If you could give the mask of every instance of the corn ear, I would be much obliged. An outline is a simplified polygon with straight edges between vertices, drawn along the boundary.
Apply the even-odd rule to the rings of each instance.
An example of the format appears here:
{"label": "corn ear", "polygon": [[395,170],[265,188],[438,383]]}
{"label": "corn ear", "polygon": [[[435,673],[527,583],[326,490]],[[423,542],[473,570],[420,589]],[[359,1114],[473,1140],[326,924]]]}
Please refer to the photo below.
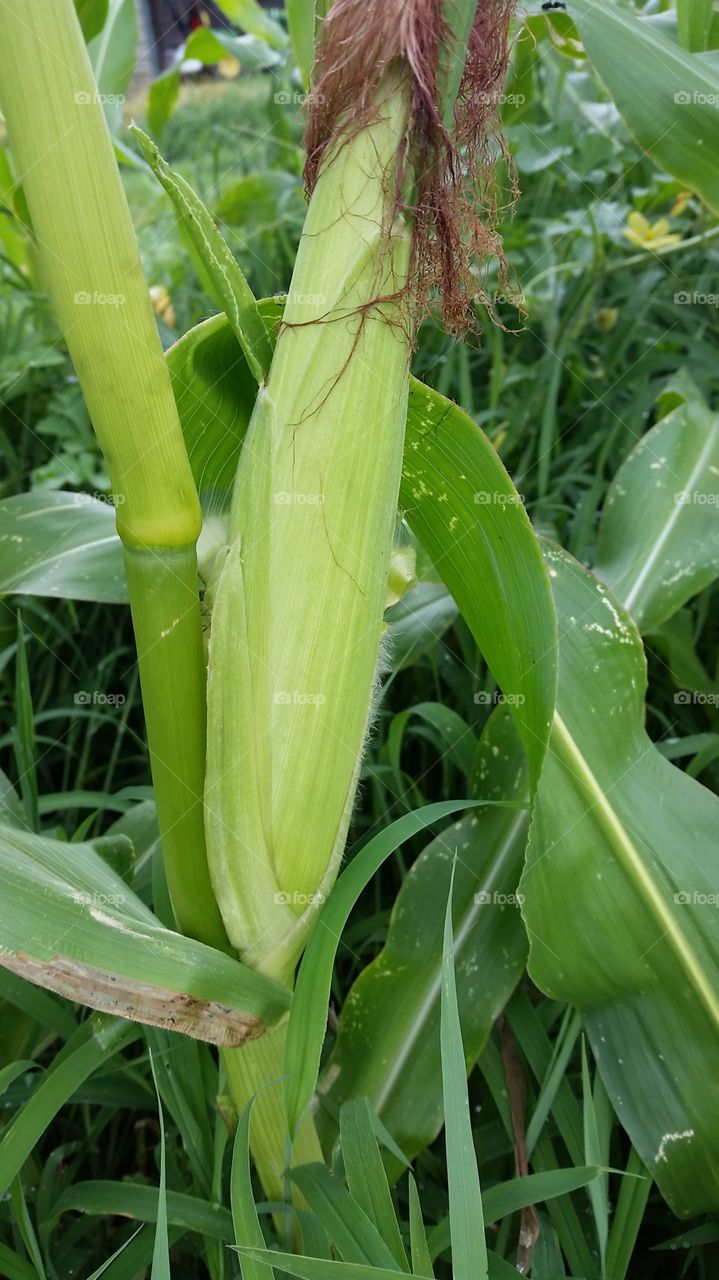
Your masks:
{"label": "corn ear", "polygon": [[268,383],[261,387],[239,465],[233,500],[229,550],[218,580],[210,643],[206,827],[211,875],[229,937],[248,962],[287,980],[312,920],[335,877],[343,850],[371,711],[401,470],[409,375],[410,327],[403,313],[411,246],[409,227],[394,215],[396,161],[407,124],[406,96],[399,90],[387,95],[374,120],[328,155],[312,197]]}

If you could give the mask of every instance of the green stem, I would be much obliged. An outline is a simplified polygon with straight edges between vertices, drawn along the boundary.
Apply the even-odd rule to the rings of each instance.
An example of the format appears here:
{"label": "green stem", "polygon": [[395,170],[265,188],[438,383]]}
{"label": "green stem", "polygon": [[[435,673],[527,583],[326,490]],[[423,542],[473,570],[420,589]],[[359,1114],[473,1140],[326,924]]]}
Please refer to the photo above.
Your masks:
{"label": "green stem", "polygon": [[201,526],[200,508],[113,147],[72,0],[3,0],[0,10],[0,101],[32,220],[40,261],[107,465],[117,511],[117,529],[125,545],[133,620],[136,630],[145,716],[168,880],[179,927],[207,942],[228,946],[209,878],[200,810],[204,764],[204,674],[194,545]]}
{"label": "green stem", "polygon": [[222,1050],[221,1054],[231,1098],[238,1114],[255,1095],[251,1131],[251,1151],[266,1197],[277,1202],[297,1200],[286,1183],[286,1169],[294,1165],[324,1160],[312,1116],[307,1114],[300,1125],[291,1147],[284,1102],[283,1079],[287,1024],[285,1020],[258,1039],[250,1042],[241,1049]]}

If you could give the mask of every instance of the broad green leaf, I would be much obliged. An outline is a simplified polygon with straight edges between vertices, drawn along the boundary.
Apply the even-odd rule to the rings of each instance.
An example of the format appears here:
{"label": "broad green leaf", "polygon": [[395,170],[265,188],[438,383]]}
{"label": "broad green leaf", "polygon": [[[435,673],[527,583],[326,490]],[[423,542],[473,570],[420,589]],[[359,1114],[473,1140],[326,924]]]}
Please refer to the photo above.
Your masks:
{"label": "broad green leaf", "polygon": [[190,36],[186,43],[184,53],[185,59],[196,59],[207,65],[215,64],[229,57],[234,58],[244,70],[266,70],[282,62],[282,56],[265,41],[252,35],[236,36],[226,29],[199,27]]}
{"label": "broad green leaf", "polygon": [[[521,975],[526,959],[526,939],[516,898],[529,824],[529,812],[489,807],[462,817],[426,847],[406,876],[394,905],[385,947],[356,980],[344,1004],[335,1048],[328,1065],[329,1097],[336,1106],[352,1098],[367,1097],[405,1154],[412,1158],[438,1135],[443,1122],[440,1040],[440,1002],[443,925],[436,903],[447,896],[453,855],[457,854],[453,916],[457,990],[468,1066],[481,1054],[495,1020]],[[494,713],[482,738],[476,760],[479,798],[527,801],[526,763],[509,715],[501,709]],[[331,1143],[334,1123],[327,1110],[321,1109],[316,1118],[322,1132]]]}
{"label": "broad green leaf", "polygon": [[456,989],[453,927],[453,904],[454,868],[450,883],[444,926],[444,941],[441,976],[440,1030],[450,1233],[452,1257],[452,1273],[454,1280],[487,1280],[488,1264],[482,1201],[469,1102],[465,1058]]}
{"label": "broad green leaf", "polygon": [[526,753],[532,787],[540,774],[554,702],[556,677],[556,624],[549,585],[532,529],[520,498],[493,447],[475,423],[458,407],[414,380],[411,385],[400,501],[410,527],[428,553],[464,617],[492,673],[506,696]]}
{"label": "broad green leaf", "polygon": [[[548,579],[534,535],[520,499],[493,446],[469,417],[439,393],[411,379],[405,453],[400,499],[408,524],[436,566],[468,624],[494,676],[508,700],[528,758],[531,783],[539,777],[555,698],[556,668],[556,624]],[[181,395],[178,408],[199,491],[207,488],[202,470],[219,440],[221,465],[214,477],[212,514],[219,510],[225,481],[224,508],[229,506],[231,480],[253,404],[244,399],[223,332],[227,323],[217,316],[186,335],[167,356],[171,371],[178,361],[187,369],[195,344],[202,345],[201,369],[197,369],[192,394]],[[281,302],[271,298],[258,304],[270,332],[281,317]],[[207,389],[213,409],[211,418],[199,405]]]}
{"label": "broad green leaf", "polygon": [[256,300],[240,268],[206,208],[183,177],[170,169],[151,140],[136,126],[132,126],[132,131],[147,162],[171,199],[209,273],[253,376],[258,383],[263,382],[268,372],[271,356],[270,338],[259,313]]}
{"label": "broad green leaf", "polygon": [[6,1245],[0,1242],[0,1264],[3,1276],[10,1280],[37,1280],[37,1272],[34,1266],[27,1259],[20,1256]]}
{"label": "broad green leaf", "polygon": [[20,494],[0,501],[0,594],[17,594],[66,598],[112,603],[126,603],[127,593],[121,545],[115,531],[115,511],[110,504],[82,493],[53,491]]}
{"label": "broad green leaf", "polygon": [[[719,170],[714,160],[719,146],[719,76],[712,64],[680,47],[659,28],[616,0],[572,0],[571,9],[589,58],[641,148],[657,163],[704,199],[715,212],[719,212]],[[687,0],[693,6],[701,0]]]}
{"label": "broad green leaf", "polygon": [[599,534],[595,571],[622,601],[641,632],[652,631],[674,614],[685,602],[719,575],[719,415],[712,413],[701,399],[693,398],[673,410],[640,440],[617,474],[607,494]]}
{"label": "broad green leaf", "polygon": [[283,49],[287,47],[288,41],[285,31],[260,5],[256,0],[217,0],[217,6],[230,21],[248,33],[267,42],[272,48]]}
{"label": "broad green leaf", "polygon": [[410,1271],[386,1173],[373,1127],[371,1110],[366,1098],[358,1098],[342,1106],[340,1117],[340,1131],[342,1155],[349,1191],[355,1203],[362,1209],[390,1250],[396,1264],[404,1271]]}
{"label": "broad green leaf", "polygon": [[598,1065],[613,1105],[646,1166],[678,1215],[686,1215],[719,1208],[719,1115],[713,1101],[714,1081],[719,1073],[719,927],[715,862],[716,834],[719,827],[719,799],[670,764],[652,744],[643,728],[646,669],[640,638],[624,610],[598,581],[560,549],[548,548],[547,554],[561,625],[560,696],[548,754],[537,795],[526,868],[520,887],[524,899],[522,910],[530,938],[530,976],[547,994],[581,1008]]}
{"label": "broad green leaf", "polygon": [[292,1135],[315,1090],[325,1029],[334,960],[346,922],[359,895],[385,860],[406,840],[417,833],[467,807],[475,807],[475,801],[457,801],[431,804],[399,818],[367,843],[353,859],[337,881],[318,917],[300,966],[287,1032],[285,1096],[289,1130]]}
{"label": "broad green leaf", "polygon": [[701,52],[708,48],[710,30],[714,9],[713,0],[676,0],[677,20],[679,37],[682,45],[691,52]]}
{"label": "broad green leaf", "polygon": [[0,871],[4,886],[0,910],[0,964],[16,974],[64,996],[134,1020],[179,1031],[220,1044],[239,1045],[282,1016],[290,1003],[287,991],[219,951],[166,929],[98,853],[98,845],[62,842],[8,827],[0,828]]}

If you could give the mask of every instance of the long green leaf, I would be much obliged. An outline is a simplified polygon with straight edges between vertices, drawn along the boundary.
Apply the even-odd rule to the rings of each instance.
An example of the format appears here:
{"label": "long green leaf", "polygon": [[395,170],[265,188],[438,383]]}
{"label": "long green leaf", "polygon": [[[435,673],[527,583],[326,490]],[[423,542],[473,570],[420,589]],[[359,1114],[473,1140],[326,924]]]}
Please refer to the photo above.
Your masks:
{"label": "long green leaf", "polygon": [[271,342],[250,286],[208,211],[184,178],[171,170],[152,141],[136,126],[131,127],[145,159],[172,200],[210,276],[255,380],[261,384],[267,376],[271,358]]}
{"label": "long green leaf", "polygon": [[166,929],[89,843],[70,844],[8,827],[0,827],[0,872],[4,883],[0,912],[0,966],[69,998],[139,1021],[162,1026],[222,1044],[240,1044],[282,1016],[291,1002],[287,991],[219,951]]}
{"label": "long green leaf", "polygon": [[[661,166],[702,197],[715,212],[719,212],[719,171],[714,160],[719,146],[719,113],[716,106],[719,89],[719,77],[709,61],[680,47],[651,22],[616,0],[572,0],[571,9],[588,55],[641,148]],[[697,0],[687,0],[693,7]]]}
{"label": "long green leaf", "polygon": [[620,598],[642,632],[652,631],[671,616],[689,599],[719,575],[719,415],[712,413],[698,396],[677,407],[642,438],[618,472],[607,494],[599,535],[595,572]]}
{"label": "long green leaf", "polygon": [[319,915],[300,967],[287,1032],[285,1096],[289,1131],[293,1132],[315,1089],[327,1017],[327,1010],[335,955],[348,917],[359,895],[385,860],[408,838],[474,803],[457,801],[431,804],[400,818],[366,844],[339,878]]}
{"label": "long green leaf", "polygon": [[[719,1207],[719,1115],[712,1101],[713,1081],[719,1073],[719,926],[714,852],[719,821],[719,799],[670,764],[649,741],[644,728],[645,661],[639,636],[621,607],[592,576],[558,548],[546,551],[562,625],[560,698],[550,748],[538,793],[526,868],[520,888],[524,896],[523,912],[530,936],[530,974],[546,993],[581,1007],[601,1074],[614,1106],[641,1157],[677,1213],[685,1215]],[[592,672],[592,691],[587,693],[587,674]]]}
{"label": "long green leaf", "polygon": [[0,501],[0,594],[18,594],[97,601],[105,603],[125,603],[128,597],[120,542],[116,534],[114,510],[111,505],[89,495],[55,491],[18,494]]}
{"label": "long green leaf", "polygon": [[446,1153],[453,1280],[484,1280],[488,1275],[488,1263],[480,1182],[471,1121],[466,1073],[466,1067],[456,990],[452,917],[452,898],[454,879],[452,875],[445,916],[440,1021]]}
{"label": "long green leaf", "polygon": [[366,1098],[358,1098],[344,1105],[340,1117],[341,1147],[349,1191],[354,1201],[365,1213],[389,1248],[397,1265],[404,1271],[410,1271],[386,1173],[373,1127],[371,1111]]}
{"label": "long green leaf", "polygon": [[[528,812],[489,807],[462,817],[424,849],[406,877],[395,902],[384,949],[356,980],[344,1004],[335,1049],[328,1064],[329,1096],[339,1106],[350,1098],[367,1097],[403,1151],[412,1158],[438,1135],[443,1121],[441,1062],[439,1031],[443,924],[436,902],[447,897],[453,855],[457,853],[453,918],[457,990],[467,1062],[473,1063],[482,1051],[493,1023],[524,969],[527,943],[515,895],[523,863],[529,820]],[[507,709],[498,708],[488,723],[475,761],[476,797],[525,801],[528,795],[526,762]],[[316,1119],[325,1142],[332,1144],[335,1124],[327,1109],[321,1109]]]}
{"label": "long green leaf", "polygon": [[[244,1108],[239,1119],[233,1149],[231,1176],[231,1204],[235,1243],[239,1246],[250,1246],[264,1250],[265,1244],[253,1196],[250,1160],[250,1127],[254,1098]],[[241,1267],[243,1280],[274,1280],[274,1271],[272,1267],[249,1256],[241,1256]]]}

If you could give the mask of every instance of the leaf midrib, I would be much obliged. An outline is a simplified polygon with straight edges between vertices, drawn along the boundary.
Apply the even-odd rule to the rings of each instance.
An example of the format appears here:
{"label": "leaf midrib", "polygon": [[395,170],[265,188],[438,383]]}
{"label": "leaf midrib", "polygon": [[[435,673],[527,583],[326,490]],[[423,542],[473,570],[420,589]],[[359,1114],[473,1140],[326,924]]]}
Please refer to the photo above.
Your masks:
{"label": "leaf midrib", "polygon": [[708,1015],[719,1033],[719,1000],[706,979],[701,962],[665,901],[638,850],[559,713],[556,711],[551,742],[556,754],[593,800],[590,810],[597,814],[611,839],[612,846],[660,925],[681,966],[700,998]]}

